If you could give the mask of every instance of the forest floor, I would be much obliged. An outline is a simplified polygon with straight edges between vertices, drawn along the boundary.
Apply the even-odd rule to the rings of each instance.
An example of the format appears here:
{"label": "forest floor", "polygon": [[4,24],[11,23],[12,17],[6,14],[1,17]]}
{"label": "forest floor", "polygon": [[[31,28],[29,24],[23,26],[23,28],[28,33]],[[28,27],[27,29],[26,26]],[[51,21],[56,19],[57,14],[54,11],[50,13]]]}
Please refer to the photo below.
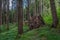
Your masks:
{"label": "forest floor", "polygon": [[41,28],[34,29],[30,31],[26,32],[28,29],[28,27],[26,26],[24,26],[24,34],[20,36],[22,37],[17,37],[16,39],[17,33],[17,27],[15,27],[16,25],[15,26],[13,25],[14,26],[10,25],[12,26],[9,31],[7,31],[0,33],[0,40],[60,40],[60,30],[58,28],[54,29],[55,28],[50,28],[49,26],[39,27]]}

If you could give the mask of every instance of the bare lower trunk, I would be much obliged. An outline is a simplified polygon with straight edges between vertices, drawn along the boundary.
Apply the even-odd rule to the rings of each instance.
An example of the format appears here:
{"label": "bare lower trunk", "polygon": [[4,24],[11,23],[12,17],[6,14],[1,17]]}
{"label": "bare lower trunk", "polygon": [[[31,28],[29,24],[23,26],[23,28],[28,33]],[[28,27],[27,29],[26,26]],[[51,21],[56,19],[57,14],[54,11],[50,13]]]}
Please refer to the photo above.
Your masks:
{"label": "bare lower trunk", "polygon": [[18,0],[17,4],[18,2],[17,7],[18,5],[18,34],[22,34],[23,32],[23,5],[22,7],[23,1],[22,0]]}
{"label": "bare lower trunk", "polygon": [[52,27],[56,28],[58,24],[58,20],[57,13],[56,11],[55,0],[50,0],[51,9],[53,20],[53,22]]}
{"label": "bare lower trunk", "polygon": [[8,31],[9,29],[9,0],[6,0],[6,25]]}
{"label": "bare lower trunk", "polygon": [[0,0],[0,31],[1,33],[1,29],[2,21],[2,0]]}

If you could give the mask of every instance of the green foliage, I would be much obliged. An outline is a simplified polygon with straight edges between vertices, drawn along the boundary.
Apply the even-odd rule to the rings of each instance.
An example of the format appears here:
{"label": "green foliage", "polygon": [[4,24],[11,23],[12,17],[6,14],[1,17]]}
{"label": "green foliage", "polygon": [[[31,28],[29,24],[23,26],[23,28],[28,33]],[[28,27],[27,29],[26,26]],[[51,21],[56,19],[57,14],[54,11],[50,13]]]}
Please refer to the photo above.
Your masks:
{"label": "green foliage", "polygon": [[41,40],[45,38],[47,40],[60,40],[59,36],[60,38],[60,36],[56,31],[54,28],[53,30],[48,27],[43,27],[41,28],[35,29],[24,34],[23,34],[19,40]]}
{"label": "green foliage", "polygon": [[[0,40],[15,40],[18,32],[17,25],[15,24],[10,24],[10,30],[6,31],[3,30],[7,30],[3,28],[2,27],[3,31],[5,32],[0,33]],[[27,25],[24,25],[23,30],[24,28],[24,32],[26,32],[28,29]],[[4,27],[5,27],[5,26],[4,25]]]}
{"label": "green foliage", "polygon": [[[45,3],[44,3],[44,6],[48,7],[48,12],[44,11],[42,15],[44,20],[44,21],[47,25],[44,26],[44,27],[40,27],[41,28],[33,29],[34,30],[28,31],[29,30],[29,27],[27,25],[24,25],[23,30],[24,30],[24,32],[23,35],[21,35],[21,37],[17,38],[16,37],[18,33],[18,27],[17,27],[18,26],[17,23],[16,24],[9,23],[9,30],[7,32],[5,24],[2,25],[0,28],[1,28],[2,32],[0,33],[0,40],[44,40],[45,39],[45,40],[60,40],[60,9],[59,6],[56,5],[57,6],[57,15],[59,20],[58,28],[55,29],[52,28],[51,30],[50,26],[52,24],[52,14],[51,14],[51,11],[49,6],[49,0],[46,1],[44,0]],[[11,11],[11,13],[10,13],[10,20],[12,19],[12,16],[14,14],[15,11]],[[30,10],[32,16],[33,11],[33,9],[34,8],[33,5],[31,5]],[[24,9],[24,12],[25,14],[24,14],[24,18],[26,16],[26,12],[25,13],[26,9]],[[48,2],[48,3],[47,2]],[[38,4],[38,3],[37,3]],[[25,19],[26,20],[26,19]],[[48,26],[47,26],[48,25]]]}
{"label": "green foliage", "polygon": [[22,34],[20,38],[16,38],[18,31],[17,32],[17,27],[16,26],[11,29],[8,31],[0,33],[0,40],[40,40],[44,39],[49,40],[60,40],[60,33],[56,32],[59,30],[54,29],[50,29],[50,27],[48,26],[41,27],[30,31],[29,32],[25,32],[28,30],[28,26],[26,25],[24,25],[24,32],[23,36]]}
{"label": "green foliage", "polygon": [[60,8],[57,8],[57,13],[59,14],[57,14],[60,21]]}

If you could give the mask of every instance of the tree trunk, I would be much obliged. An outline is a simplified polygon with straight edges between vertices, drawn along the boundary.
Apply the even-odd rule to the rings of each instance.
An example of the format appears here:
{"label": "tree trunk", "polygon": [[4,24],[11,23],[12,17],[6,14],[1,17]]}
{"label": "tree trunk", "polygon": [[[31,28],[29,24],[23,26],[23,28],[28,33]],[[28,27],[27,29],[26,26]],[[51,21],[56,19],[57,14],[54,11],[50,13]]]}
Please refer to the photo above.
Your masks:
{"label": "tree trunk", "polygon": [[9,29],[9,0],[6,0],[6,16],[5,14],[6,18],[6,27],[8,31]]}
{"label": "tree trunk", "polygon": [[52,27],[55,28],[57,27],[58,23],[58,19],[56,10],[55,1],[56,0],[50,0],[51,9],[53,20],[53,22]]}
{"label": "tree trunk", "polygon": [[2,0],[0,0],[0,31],[1,33],[1,29],[2,21]]}
{"label": "tree trunk", "polygon": [[2,0],[3,6],[2,5],[3,10],[2,17],[2,24],[6,24],[5,21],[6,19],[5,18],[6,8],[6,4],[5,0]]}
{"label": "tree trunk", "polygon": [[32,26],[33,22],[32,24],[32,18],[30,12],[30,2],[32,1],[28,0],[27,0],[28,6],[25,8],[27,8],[26,13],[27,11],[27,17],[29,29],[32,30],[33,28],[33,24]]}
{"label": "tree trunk", "polygon": [[19,0],[17,1],[18,11],[18,34],[22,34],[23,32],[23,0]]}
{"label": "tree trunk", "polygon": [[36,0],[34,0],[34,7],[33,18],[32,16],[33,20],[32,19],[33,23],[33,25],[34,27],[33,26],[34,29],[37,28],[37,21],[36,23],[37,19],[36,21],[37,15],[36,4]]}
{"label": "tree trunk", "polygon": [[42,2],[42,0],[39,0],[38,11],[38,15],[39,25],[41,26],[45,25],[45,23],[42,16],[41,15],[43,11],[42,11],[43,9],[42,5],[43,7]]}
{"label": "tree trunk", "polygon": [[[12,10],[14,11],[12,17],[12,23],[17,23],[18,19],[16,18],[18,18],[17,9],[17,5],[16,4],[17,0],[13,0],[12,3]],[[14,7],[15,4],[16,7]],[[15,9],[14,10],[14,8],[15,8]]]}

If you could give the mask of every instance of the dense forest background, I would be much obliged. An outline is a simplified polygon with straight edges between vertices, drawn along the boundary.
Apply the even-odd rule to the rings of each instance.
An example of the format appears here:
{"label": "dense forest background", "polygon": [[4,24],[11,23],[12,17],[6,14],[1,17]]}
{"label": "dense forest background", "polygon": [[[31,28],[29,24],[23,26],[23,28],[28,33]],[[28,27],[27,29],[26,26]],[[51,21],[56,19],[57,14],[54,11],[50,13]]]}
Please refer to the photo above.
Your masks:
{"label": "dense forest background", "polygon": [[0,40],[60,40],[60,0],[0,0]]}

